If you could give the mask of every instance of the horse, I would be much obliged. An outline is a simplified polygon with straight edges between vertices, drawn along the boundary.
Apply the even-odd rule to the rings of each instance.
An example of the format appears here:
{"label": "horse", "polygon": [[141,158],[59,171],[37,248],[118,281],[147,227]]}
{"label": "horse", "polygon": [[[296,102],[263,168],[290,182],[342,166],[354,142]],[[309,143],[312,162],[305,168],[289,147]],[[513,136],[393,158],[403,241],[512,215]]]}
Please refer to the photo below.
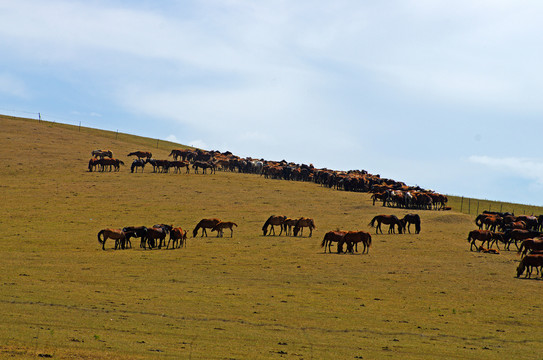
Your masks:
{"label": "horse", "polygon": [[216,172],[215,171],[216,168],[214,164],[209,162],[201,161],[195,161],[192,166],[192,169],[193,167],[195,173],[198,173],[198,169],[201,168],[203,169],[202,174],[206,174],[206,170],[209,168],[210,169],[212,174]]}
{"label": "horse", "polygon": [[[172,227],[171,225],[159,224],[147,229],[147,244],[150,249],[156,246],[160,249],[165,241],[166,235],[171,231]],[[158,245],[156,241],[156,240],[158,240]]]}
{"label": "horse", "polygon": [[360,231],[349,231],[344,235],[341,243],[338,242],[338,250],[341,250],[343,242],[347,244],[347,251],[353,253],[353,244],[357,252],[357,244],[362,241],[363,247],[363,254],[367,252],[369,253],[369,249],[371,245],[372,241],[371,236],[368,232]]}
{"label": "horse", "polygon": [[[399,233],[400,234],[402,234],[402,227],[403,229],[402,222],[394,215],[377,215],[370,221],[369,226],[377,228],[376,229],[376,234],[380,231],[382,235],[381,223],[382,224],[383,223],[387,225],[389,225],[389,229],[388,233],[395,233],[394,229],[394,225],[397,225]],[[375,226],[376,221],[377,225]]]}
{"label": "horse", "polygon": [[144,158],[149,159],[152,157],[152,153],[150,152],[140,151],[136,151],[128,154],[127,156],[136,156],[140,159]]}
{"label": "horse", "polygon": [[373,201],[373,205],[375,205],[376,200],[383,201],[383,206],[384,206],[388,196],[389,195],[385,192],[377,192],[379,193],[374,193],[371,197],[371,198]]}
{"label": "horse", "polygon": [[173,228],[170,232],[170,238],[167,245],[166,249],[168,249],[170,244],[170,241],[173,241],[172,245],[172,249],[177,248],[175,247],[179,248],[185,246],[186,248],[187,232],[182,229],[181,227],[176,227],[178,228]]}
{"label": "horse", "polygon": [[193,231],[193,237],[196,237],[199,229],[202,228],[202,237],[205,235],[207,237],[206,227],[211,229],[221,221],[220,219],[215,218],[211,218],[209,219],[203,219],[198,223]]}
{"label": "horse", "polygon": [[537,239],[527,239],[523,240],[517,253],[524,257],[528,252],[528,251],[532,252],[533,251],[542,251],[543,249],[543,240]]}
{"label": "horse", "polygon": [[491,242],[493,243],[500,239],[501,235],[500,233],[495,233],[491,231],[487,230],[472,230],[468,235],[467,241],[471,243],[470,250],[473,250],[474,245],[476,249],[478,248],[474,242],[478,240],[483,242],[481,246],[483,246],[486,241],[489,249],[491,246]]}
{"label": "horse", "polygon": [[494,254],[500,254],[499,250],[498,249],[486,248],[482,247],[484,246],[479,246],[477,249],[478,252]]}
{"label": "horse", "polygon": [[166,160],[159,160],[147,158],[146,162],[151,164],[153,167],[153,172],[158,172],[167,173],[169,169],[170,161]]}
{"label": "horse", "polygon": [[132,164],[131,167],[131,173],[134,173],[134,169],[135,170],[137,174],[137,168],[140,167],[142,168],[142,173],[144,170],[144,169],[146,162],[145,160],[141,159],[137,158],[139,159],[134,159]]}
{"label": "horse", "polygon": [[293,236],[297,236],[299,232],[301,237],[302,236],[304,227],[308,227],[310,231],[309,237],[313,236],[312,235],[312,232],[316,227],[312,218],[301,217],[296,223],[293,230]]}
{"label": "horse", "polygon": [[96,166],[99,166],[99,159],[97,158],[92,158],[89,160],[88,167],[88,171],[91,172],[95,169]]}
{"label": "horse", "polygon": [[211,230],[212,231],[217,231],[217,237],[223,237],[223,233],[224,229],[229,228],[231,232],[231,237],[233,237],[233,226],[238,226],[237,224],[233,222],[227,221],[225,222],[221,221],[215,225]]}
{"label": "horse", "polygon": [[93,150],[91,154],[93,157],[102,158],[107,157],[112,158],[112,152],[109,150]]}
{"label": "horse", "polygon": [[406,223],[407,225],[407,230],[410,234],[410,225],[413,224],[415,225],[415,233],[419,235],[421,228],[421,223],[420,216],[417,214],[406,214],[401,220],[404,233],[405,233],[406,227]]}
{"label": "horse", "polygon": [[337,230],[339,231],[330,231],[325,234],[324,237],[323,241],[321,243],[321,247],[324,247],[324,251],[326,254],[326,248],[328,244],[328,251],[330,254],[331,250],[331,246],[332,242],[338,242],[338,252],[340,252],[339,249],[339,243],[343,241],[343,238],[347,231]]}
{"label": "horse", "polygon": [[169,163],[169,167],[175,169],[175,173],[180,173],[180,169],[184,167],[186,167],[186,173],[188,174],[190,171],[190,163],[187,161],[180,161],[176,160],[174,161],[170,161]]}
{"label": "horse", "polygon": [[294,219],[288,218],[283,222],[282,227],[285,232],[287,236],[291,235],[292,231],[292,229],[296,224],[298,220],[299,219]]}
{"label": "horse", "polygon": [[[107,229],[100,230],[97,235],[99,243],[102,245],[102,249],[105,250],[105,241],[110,238],[115,240],[115,249],[116,249],[120,246],[123,250],[125,246],[125,235],[123,231],[119,229],[115,229],[105,228]],[[101,237],[102,235],[103,239]]]}
{"label": "horse", "polygon": [[275,224],[280,226],[280,232],[279,236],[282,234],[283,228],[282,226],[285,221],[288,218],[285,216],[279,215],[281,216],[271,215],[266,221],[262,228],[263,234],[265,236],[267,235],[268,231],[268,226],[272,225],[271,226],[271,229],[270,234],[270,236],[272,231],[275,236],[275,232],[274,228]]}
{"label": "horse", "polygon": [[508,251],[510,249],[510,245],[513,240],[518,251],[519,247],[517,243],[517,242],[526,239],[531,238],[538,237],[542,235],[542,233],[538,231],[525,230],[517,229],[513,229],[504,233],[504,242],[507,244],[506,247]]}
{"label": "horse", "polygon": [[[527,269],[526,277],[530,278],[534,266],[537,270],[543,266],[543,255],[538,254],[536,255],[529,254],[522,258],[518,267],[517,268],[517,279]],[[543,278],[543,270],[540,272]]]}
{"label": "horse", "polygon": [[192,150],[188,149],[175,149],[171,151],[171,153],[167,156],[171,156],[177,161],[179,156],[180,157],[181,157],[183,161],[185,160],[188,154],[192,152]]}
{"label": "horse", "polygon": [[132,237],[136,238],[140,238],[140,247],[145,247],[145,243],[147,234],[147,228],[144,226],[134,227],[136,226],[130,226],[122,229],[123,232],[125,232],[128,243]]}

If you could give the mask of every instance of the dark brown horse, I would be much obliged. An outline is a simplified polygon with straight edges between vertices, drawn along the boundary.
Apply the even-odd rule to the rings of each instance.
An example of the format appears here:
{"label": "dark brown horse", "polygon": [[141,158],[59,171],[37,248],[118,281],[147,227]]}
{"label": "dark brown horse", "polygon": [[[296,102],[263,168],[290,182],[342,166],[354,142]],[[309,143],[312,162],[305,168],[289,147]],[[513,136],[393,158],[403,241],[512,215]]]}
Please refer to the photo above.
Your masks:
{"label": "dark brown horse", "polygon": [[[402,228],[403,230],[402,222],[394,215],[377,215],[370,221],[369,226],[376,228],[376,235],[380,231],[382,235],[381,224],[389,225],[389,229],[388,234],[395,233],[394,226],[398,227],[399,234],[402,234]],[[377,223],[377,225],[374,224]]]}
{"label": "dark brown horse", "polygon": [[417,214],[407,214],[401,220],[404,233],[405,233],[406,227],[407,224],[407,230],[410,234],[410,225],[413,224],[415,225],[415,234],[419,234],[421,230],[421,223],[420,216]]}
{"label": "dark brown horse", "polygon": [[268,231],[268,226],[271,226],[271,231],[269,232],[271,236],[272,231],[274,236],[275,234],[274,226],[278,225],[280,226],[280,230],[279,237],[282,233],[283,229],[283,224],[287,218],[286,216],[281,216],[271,215],[266,221],[262,228],[263,234],[265,236],[267,235]]}
{"label": "dark brown horse", "polygon": [[[336,242],[339,243],[343,241],[343,238],[347,231],[337,230],[339,231],[330,231],[326,233],[322,242],[321,243],[321,247],[324,247],[324,251],[326,254],[326,248],[328,245],[328,252],[331,252],[331,248],[332,242]],[[339,249],[339,245],[338,246],[338,250]]]}
{"label": "dark brown horse", "polygon": [[217,225],[221,220],[216,218],[211,218],[209,219],[203,219],[198,223],[193,231],[193,237],[196,237],[199,229],[202,228],[202,237],[205,235],[207,238],[207,234],[206,229],[211,229]]}
{"label": "dark brown horse", "polygon": [[302,236],[303,230],[304,227],[308,227],[310,231],[309,237],[313,236],[312,235],[312,232],[316,227],[314,223],[314,219],[310,218],[303,217],[299,219],[298,220],[295,225],[293,231],[293,236],[297,236],[299,232],[301,237]]}
{"label": "dark brown horse", "polygon": [[231,237],[233,237],[233,227],[235,227],[239,226],[235,223],[230,221],[221,221],[215,225],[211,230],[212,231],[217,231],[217,237],[223,237],[223,232],[226,228],[230,229],[231,233]]}
{"label": "dark brown horse", "polygon": [[124,249],[125,235],[123,231],[119,229],[112,229],[109,228],[99,231],[98,235],[98,240],[101,245],[102,245],[102,249],[105,250],[105,241],[108,239],[114,239],[115,241],[115,248],[116,250],[119,246],[120,247]]}
{"label": "dark brown horse", "polygon": [[90,154],[94,157],[101,158],[107,157],[112,158],[112,152],[109,150],[95,150]]}
{"label": "dark brown horse", "polygon": [[473,250],[474,245],[476,251],[478,248],[475,242],[480,241],[482,242],[481,246],[483,246],[486,241],[489,249],[491,247],[491,243],[498,243],[498,240],[503,242],[502,234],[493,232],[488,230],[472,230],[468,235],[467,241],[470,242],[470,250]]}
{"label": "dark brown horse", "polygon": [[543,249],[543,240],[539,239],[527,239],[523,240],[517,253],[524,257],[528,252],[528,251],[532,252],[533,251],[542,251]]}
{"label": "dark brown horse", "polygon": [[181,227],[176,227],[178,228],[173,228],[170,232],[170,238],[167,245],[166,249],[168,249],[170,244],[170,241],[172,241],[172,249],[177,248],[179,248],[185,246],[186,248],[187,232],[182,229]]}
{"label": "dark brown horse", "polygon": [[145,158],[148,159],[152,158],[152,154],[151,152],[141,151],[136,151],[128,154],[127,156],[136,156],[141,159],[141,158]]}
{"label": "dark brown horse", "polygon": [[298,220],[298,219],[287,218],[284,222],[283,221],[282,227],[286,234],[288,236],[292,234],[292,229],[296,224]]}
{"label": "dark brown horse", "polygon": [[147,243],[150,249],[156,246],[160,249],[165,241],[166,235],[171,231],[172,227],[171,225],[160,224],[158,225],[154,225],[152,228],[148,228],[147,235]]}
{"label": "dark brown horse", "polygon": [[[347,251],[353,252],[353,245],[356,252],[357,250],[357,244],[361,242],[363,245],[363,249],[362,253],[366,253],[366,250],[369,254],[369,249],[371,245],[372,241],[371,235],[367,232],[361,231],[350,231],[345,234],[343,238],[343,242],[347,244]],[[338,243],[338,250],[340,250],[342,244]]]}
{"label": "dark brown horse", "polygon": [[517,277],[520,277],[525,270],[527,270],[525,277],[530,278],[534,267],[536,268],[536,270],[541,273],[543,278],[543,272],[538,269],[543,267],[543,255],[538,254],[536,255],[530,254],[523,257],[517,269]]}

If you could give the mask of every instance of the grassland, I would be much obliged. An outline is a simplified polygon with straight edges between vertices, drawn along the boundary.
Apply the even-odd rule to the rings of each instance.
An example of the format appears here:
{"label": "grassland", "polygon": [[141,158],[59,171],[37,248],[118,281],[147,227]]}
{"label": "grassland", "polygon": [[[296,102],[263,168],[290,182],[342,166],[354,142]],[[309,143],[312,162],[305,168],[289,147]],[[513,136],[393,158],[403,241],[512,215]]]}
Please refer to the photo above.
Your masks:
{"label": "grassland", "polygon": [[[170,150],[180,145],[126,135],[35,121],[2,117],[0,121],[0,184],[1,206],[0,358],[113,359],[181,358],[193,359],[542,359],[543,343],[541,281],[514,278],[519,257],[513,252],[491,255],[470,252],[466,238],[475,217],[457,212],[422,211],[422,234],[373,235],[373,245],[368,255],[324,254],[320,243],[325,232],[332,229],[370,230],[367,225],[373,216],[382,213],[406,214],[406,210],[373,207],[367,194],[341,192],[306,183],[269,180],[258,176],[219,172],[215,175],[130,173],[127,165],[117,173],[88,173],[86,167],[92,149],[107,148],[128,164],[128,151],[151,150],[157,158],[166,158]],[[202,217],[217,217],[239,223],[232,238],[189,238],[187,248],[172,250],[113,250],[113,243],[107,243],[103,252],[95,236],[101,228],[168,223],[191,230]],[[261,226],[270,214],[314,217],[317,227],[312,237],[261,236]]]}

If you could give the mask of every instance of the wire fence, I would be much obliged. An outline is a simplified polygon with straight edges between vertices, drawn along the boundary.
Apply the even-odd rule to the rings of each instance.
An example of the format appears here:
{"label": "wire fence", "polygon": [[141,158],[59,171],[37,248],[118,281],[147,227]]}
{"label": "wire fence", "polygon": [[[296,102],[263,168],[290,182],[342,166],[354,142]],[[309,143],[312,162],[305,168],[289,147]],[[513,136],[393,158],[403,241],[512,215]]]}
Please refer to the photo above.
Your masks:
{"label": "wire fence", "polygon": [[466,214],[476,215],[480,214],[484,211],[507,212],[517,215],[538,215],[543,214],[543,207],[532,205],[519,204],[472,198],[453,196],[448,196],[449,200],[449,206],[454,210]]}

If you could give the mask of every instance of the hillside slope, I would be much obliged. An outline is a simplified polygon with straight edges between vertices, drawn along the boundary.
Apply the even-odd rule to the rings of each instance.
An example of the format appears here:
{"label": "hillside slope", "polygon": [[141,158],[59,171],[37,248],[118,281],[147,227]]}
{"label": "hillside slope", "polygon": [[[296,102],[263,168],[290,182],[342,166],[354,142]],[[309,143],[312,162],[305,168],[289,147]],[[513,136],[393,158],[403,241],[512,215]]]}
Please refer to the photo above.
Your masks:
{"label": "hillside slope", "polygon": [[[514,278],[519,257],[513,252],[491,255],[470,252],[466,237],[473,228],[473,217],[453,212],[421,211],[422,234],[378,235],[367,225],[374,215],[384,213],[403,215],[407,211],[373,206],[367,194],[336,191],[310,183],[280,181],[220,171],[213,175],[130,173],[128,165],[113,173],[88,173],[87,162],[93,149],[110,148],[115,156],[129,164],[128,152],[147,149],[163,159],[175,145],[131,136],[28,120],[0,118],[0,168],[2,208],[2,237],[0,337],[0,357],[24,358],[49,355],[55,358],[166,358],[239,359],[254,358],[325,359],[329,358],[476,359],[539,359],[543,343],[539,320],[543,300],[539,297],[541,281]],[[203,217],[216,217],[237,222],[233,237],[190,237],[186,248],[173,250],[142,250],[134,240],[132,249],[114,251],[110,241],[103,252],[96,236],[102,228],[165,223],[191,230]],[[320,246],[324,233],[334,229],[363,230],[372,232],[373,242],[369,254],[325,254]],[[314,217],[317,227],[312,237],[262,236],[261,226],[271,214]]]}

